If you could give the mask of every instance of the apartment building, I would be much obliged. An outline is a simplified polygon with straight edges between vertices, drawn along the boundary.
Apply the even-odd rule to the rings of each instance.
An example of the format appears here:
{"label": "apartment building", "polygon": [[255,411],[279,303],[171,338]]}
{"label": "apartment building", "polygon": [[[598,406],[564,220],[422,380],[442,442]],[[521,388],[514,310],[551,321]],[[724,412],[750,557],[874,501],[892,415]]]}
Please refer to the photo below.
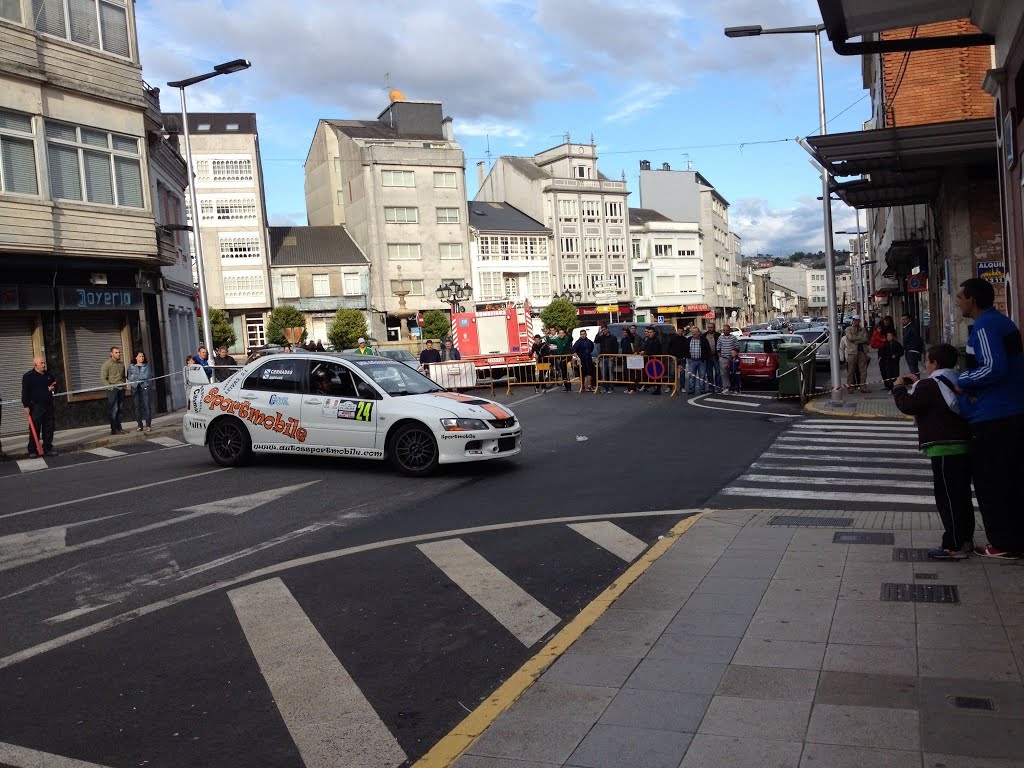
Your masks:
{"label": "apartment building", "polygon": [[[123,0],[11,0],[0,3],[0,341],[8,364],[0,372],[0,393],[15,398],[34,355],[44,355],[60,389],[76,392],[57,401],[57,428],[104,422],[105,392],[82,392],[98,386],[100,369],[112,346],[146,351],[159,373],[168,372],[163,335],[166,313],[161,313],[162,268],[174,268],[185,257],[171,236],[158,236],[159,187],[154,195],[155,169],[171,197],[180,194],[180,177],[160,140],[161,120],[155,96],[143,83],[135,28],[134,3]],[[0,427],[5,433],[24,430],[23,420],[8,417]],[[189,306],[182,294],[174,306]]]}
{"label": "apartment building", "polygon": [[491,304],[509,302],[522,303],[528,301],[533,309],[538,310],[550,303],[554,290],[551,267],[553,231],[508,203],[474,201],[468,204],[470,257],[472,269],[473,300],[479,309]]}
{"label": "apartment building", "polygon": [[475,202],[506,202],[552,230],[554,248],[553,271],[555,295],[568,292],[578,300],[579,311],[591,324],[605,320],[632,318],[633,289],[627,244],[628,236],[628,194],[625,181],[612,181],[598,170],[596,145],[566,142],[531,157],[500,156],[480,184]]}
{"label": "apartment building", "polygon": [[342,226],[287,226],[269,228],[271,283],[274,306],[291,305],[303,312],[309,340],[328,343],[327,333],[339,308],[356,309],[363,312],[369,326],[369,261]]}
{"label": "apartment building", "polygon": [[641,164],[639,182],[641,207],[657,210],[674,221],[697,223],[704,236],[704,280],[706,301],[715,312],[717,321],[735,323],[744,306],[744,299],[740,281],[739,239],[733,236],[729,228],[729,203],[708,180],[695,170],[673,171],[668,163],[663,163],[660,169],[652,170],[650,162],[645,160]]}
{"label": "apartment building", "polygon": [[392,91],[390,105],[373,120],[319,120],[305,163],[305,193],[308,223],[314,226],[343,225],[370,262],[370,304],[373,320],[370,332],[376,339],[398,338],[401,319],[391,314],[399,309],[399,298],[393,293],[401,279],[409,293],[405,303],[411,310],[450,309],[434,293],[439,284],[453,280],[468,281],[471,273],[468,235],[464,153],[453,137],[451,118],[443,117],[441,102],[408,100],[398,91]]}
{"label": "apartment building", "polygon": [[703,237],[698,224],[694,222],[676,222],[659,212],[651,209],[629,208],[629,221],[632,276],[636,310],[636,322],[664,322],[683,326],[706,316],[711,310],[704,295]]}
{"label": "apartment building", "polygon": [[[200,212],[197,223],[188,198],[186,208],[188,221],[201,232],[208,303],[210,307],[227,311],[234,327],[236,340],[230,352],[244,354],[246,350],[266,344],[265,319],[271,305],[266,206],[256,116],[251,113],[189,113],[189,123],[194,177]],[[164,113],[164,126],[171,135],[180,136],[182,130],[181,113]]]}

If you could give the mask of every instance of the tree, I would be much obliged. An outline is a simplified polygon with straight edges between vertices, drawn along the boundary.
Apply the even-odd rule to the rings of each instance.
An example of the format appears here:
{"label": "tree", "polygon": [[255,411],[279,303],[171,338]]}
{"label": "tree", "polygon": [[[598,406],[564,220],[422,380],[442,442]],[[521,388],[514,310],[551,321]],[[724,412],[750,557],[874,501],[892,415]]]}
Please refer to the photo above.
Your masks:
{"label": "tree", "polygon": [[451,323],[447,314],[440,310],[429,310],[424,312],[422,329],[423,331],[423,339],[436,339],[443,340],[451,335]]}
{"label": "tree", "polygon": [[356,346],[358,338],[368,336],[366,320],[364,314],[359,310],[342,308],[337,311],[334,319],[327,333],[329,342],[338,351]]}
{"label": "tree", "polygon": [[[226,311],[218,309],[209,309],[211,324],[212,339],[215,350],[221,346],[232,347],[236,341],[236,334],[229,315]],[[202,317],[197,318],[200,339],[204,337],[203,330]]]}
{"label": "tree", "polygon": [[571,332],[578,324],[578,311],[576,306],[567,299],[555,298],[540,312],[540,319],[546,328],[554,327],[558,329],[565,328],[567,332]]}
{"label": "tree", "polygon": [[267,322],[266,329],[267,340],[269,344],[285,345],[289,343],[284,334],[284,328],[291,327],[303,327],[303,333],[298,343],[304,342],[307,336],[304,316],[296,307],[289,305],[281,305],[271,312]]}

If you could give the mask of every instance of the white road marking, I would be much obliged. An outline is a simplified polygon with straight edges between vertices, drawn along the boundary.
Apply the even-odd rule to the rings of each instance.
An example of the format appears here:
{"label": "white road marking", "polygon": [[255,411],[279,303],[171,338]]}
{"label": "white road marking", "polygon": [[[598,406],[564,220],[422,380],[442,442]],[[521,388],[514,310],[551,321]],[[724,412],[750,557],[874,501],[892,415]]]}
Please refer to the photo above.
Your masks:
{"label": "white road marking", "polygon": [[895,433],[839,432],[828,432],[821,430],[808,431],[804,430],[799,432],[788,432],[786,436],[792,439],[800,439],[806,441],[822,440],[827,438],[836,441],[856,443],[867,439],[873,442],[895,441],[899,440],[905,442],[916,441],[917,432]]}
{"label": "white road marking", "polygon": [[749,466],[755,469],[771,469],[775,470],[784,469],[815,473],[820,472],[847,473],[851,474],[864,475],[869,471],[884,472],[884,476],[873,477],[868,479],[884,482],[901,482],[902,478],[910,479],[922,477],[922,473],[909,467],[897,469],[889,468],[867,468],[859,466],[841,465],[810,465],[805,463],[795,467],[792,462],[776,461],[766,462],[756,461]]}
{"label": "white road marking", "polygon": [[101,765],[82,761],[6,743],[0,743],[0,764],[12,766],[14,768],[106,768]]}
{"label": "white road marking", "polygon": [[[98,458],[94,461],[84,462],[79,462],[53,467],[47,467],[46,471],[50,473],[78,469],[86,466],[93,467],[98,464],[119,459],[129,460],[133,458],[151,455],[161,451],[172,450],[178,448],[194,447],[187,444],[183,444],[172,448],[161,448],[151,451],[132,453],[126,453],[122,456],[106,458]],[[0,482],[9,480],[13,478],[21,478],[25,475],[18,473],[11,473],[0,476]]]}
{"label": "white road marking", "polygon": [[[852,478],[834,477],[769,475],[761,474],[746,474],[737,479],[741,481],[746,481],[770,483],[788,483],[812,485],[840,485],[852,482]],[[910,488],[932,489],[934,483],[901,479],[897,481],[893,478],[892,486],[897,489]]]}
{"label": "white road marking", "polygon": [[229,591],[228,595],[250,647],[292,739],[307,768],[334,768],[339,765],[359,766],[367,768],[394,768],[406,761],[406,754],[279,577]]}
{"label": "white road marking", "polygon": [[[844,445],[879,446],[906,445],[916,443],[916,436],[855,436],[850,433],[843,433],[830,435],[832,441],[840,442]],[[777,441],[804,444],[809,444],[808,436],[801,433],[799,436],[789,436],[779,437]]]}
{"label": "white road marking", "polygon": [[256,579],[264,578],[304,566],[397,546],[472,534],[593,520],[690,515],[700,513],[701,509],[680,509],[633,512],[604,515],[587,515],[525,520],[421,534],[364,544],[310,555],[278,563],[213,583],[139,607],[0,658],[0,670],[133,620],[194,599]]}
{"label": "white road marking", "polygon": [[794,424],[794,429],[810,430],[845,431],[898,432],[916,432],[915,424],[908,422],[879,424],[863,421],[859,421],[852,423],[823,422],[806,421]]}
{"label": "white road marking", "polygon": [[106,458],[117,457],[127,455],[125,451],[120,451],[104,447],[96,447],[98,448],[89,449],[84,452]]}
{"label": "white road marking", "polygon": [[[780,498],[831,501],[869,502],[897,504],[906,504],[935,506],[934,496],[923,496],[853,492],[844,493],[813,490],[804,491],[800,490],[774,489],[770,491],[772,499]],[[762,488],[727,487],[720,492],[729,495],[765,497],[767,490]]]}
{"label": "white road marking", "polygon": [[[698,401],[707,395],[699,395],[685,401],[688,405],[705,409],[725,411],[736,414],[741,413],[749,413],[754,416],[776,416],[785,418],[796,419],[803,418],[803,413],[787,413],[767,411],[749,412],[736,410],[719,406],[709,405]],[[682,390],[679,395],[685,394]]]}
{"label": "white road marking", "polygon": [[333,524],[328,522],[322,522],[292,531],[287,532],[271,539],[201,564],[180,572],[176,576],[176,580],[181,580],[205,572],[250,555],[273,547],[294,539],[320,530]]}
{"label": "white road marking", "polygon": [[[869,446],[859,447],[841,446],[829,445],[820,449],[827,452],[858,453],[868,453],[872,455],[879,454],[919,454],[919,450],[915,448],[905,448],[873,447]],[[805,451],[809,447],[806,441],[796,441],[797,445],[783,445],[775,444],[771,446],[771,450],[796,451]],[[786,440],[785,438],[780,438],[776,443]]]}
{"label": "white road marking", "polygon": [[707,397],[703,402],[709,402],[755,408],[760,407],[761,403],[751,403],[738,400],[723,399]]}
{"label": "white road marking", "polygon": [[65,525],[43,529],[13,534],[0,537],[0,571],[15,567],[34,560],[52,556],[52,553],[65,549],[66,531]]}
{"label": "white road marking", "polygon": [[769,452],[763,454],[758,458],[784,459],[791,462],[797,460],[812,462],[827,459],[847,458],[852,462],[860,464],[883,464],[893,466],[915,466],[919,465],[930,466],[930,461],[925,458],[907,458],[901,457],[883,458],[877,457],[873,451],[868,455],[852,457],[840,457],[829,455],[834,448],[828,446],[819,448],[816,452],[809,452],[801,454],[793,453],[784,454]]}
{"label": "white road marking", "polygon": [[113,603],[102,603],[100,604],[83,606],[55,616],[42,620],[46,624],[53,624],[65,622],[77,618],[82,615],[107,607]]}
{"label": "white road marking", "polygon": [[228,467],[196,473],[180,477],[139,485],[134,487],[119,489],[103,493],[28,509],[0,515],[0,519],[8,518],[61,507],[112,496],[123,496],[138,490],[186,480],[190,481],[200,477],[222,472],[229,471]]}
{"label": "white road marking", "polygon": [[21,473],[28,473],[37,471],[47,469],[47,465],[45,459],[40,457],[16,460],[16,463]]}
{"label": "white road marking", "polygon": [[176,447],[184,445],[186,444],[184,442],[170,437],[153,437],[146,439],[150,442],[165,447]]}
{"label": "white road marking", "polygon": [[559,623],[560,619],[460,539],[450,539],[443,541],[421,544],[416,547],[456,584],[526,646],[531,647]]}
{"label": "white road marking", "polygon": [[598,522],[578,523],[570,524],[568,527],[625,561],[630,563],[647,548],[647,544],[615,524],[608,521],[596,521]]}

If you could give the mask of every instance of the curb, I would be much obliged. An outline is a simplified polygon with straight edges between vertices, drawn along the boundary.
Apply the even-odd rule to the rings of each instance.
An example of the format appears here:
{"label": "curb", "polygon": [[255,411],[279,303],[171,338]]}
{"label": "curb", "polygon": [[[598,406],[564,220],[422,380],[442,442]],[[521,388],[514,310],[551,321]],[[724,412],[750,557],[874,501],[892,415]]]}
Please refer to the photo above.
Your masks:
{"label": "curb", "polygon": [[[96,448],[109,447],[141,442],[152,437],[182,437],[182,427],[176,424],[172,426],[156,427],[149,433],[142,433],[132,432],[124,436],[106,436],[98,438],[93,438],[85,441],[54,446],[60,453],[67,455]],[[29,454],[22,449],[16,453],[8,452],[7,457],[9,461],[13,461],[28,458]]]}
{"label": "curb", "polygon": [[822,416],[839,418],[854,419],[863,419],[867,420],[874,419],[913,421],[913,418],[904,414],[888,415],[884,414],[864,413],[849,413],[822,409],[815,401],[811,400],[806,403],[803,411]]}
{"label": "curb", "polygon": [[536,654],[525,662],[519,669],[460,723],[439,741],[422,757],[413,764],[413,768],[448,768],[484,733],[491,724],[530,688],[545,671],[573,645],[622,594],[662,556],[694,524],[708,514],[711,510],[702,510],[682,520],[667,534],[653,545],[619,577],[572,619]]}

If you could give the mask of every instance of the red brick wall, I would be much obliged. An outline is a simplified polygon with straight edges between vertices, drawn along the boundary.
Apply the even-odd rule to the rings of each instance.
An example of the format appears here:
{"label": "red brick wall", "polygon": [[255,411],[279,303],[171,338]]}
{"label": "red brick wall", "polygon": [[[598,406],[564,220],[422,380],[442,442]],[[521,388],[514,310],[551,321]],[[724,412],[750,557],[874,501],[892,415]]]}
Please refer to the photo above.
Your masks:
{"label": "red brick wall", "polygon": [[[882,68],[886,127],[906,126],[994,117],[993,98],[980,89],[986,70],[992,67],[990,50],[986,45],[968,48],[911,52],[903,68],[905,53],[882,54]],[[979,31],[967,19],[919,26],[916,37],[975,33]],[[881,33],[883,39],[905,39],[911,37],[911,28]]]}

